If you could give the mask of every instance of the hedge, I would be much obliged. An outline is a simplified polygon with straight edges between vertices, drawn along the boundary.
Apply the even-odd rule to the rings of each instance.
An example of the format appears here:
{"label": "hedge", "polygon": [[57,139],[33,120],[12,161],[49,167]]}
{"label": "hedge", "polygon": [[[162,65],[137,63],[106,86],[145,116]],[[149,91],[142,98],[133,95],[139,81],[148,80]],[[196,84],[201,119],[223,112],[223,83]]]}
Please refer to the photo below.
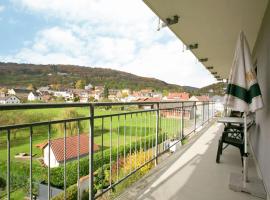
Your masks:
{"label": "hedge", "polygon": [[[77,184],[73,184],[75,185],[72,185],[66,189],[66,200],[73,200],[77,199]],[[63,200],[64,198],[64,192],[62,192],[52,198],[52,200]]]}
{"label": "hedge", "polygon": [[[50,181],[51,185],[58,188],[63,188],[64,186],[64,166],[62,165],[56,168],[52,168],[50,174],[51,172]],[[68,187],[76,183],[77,183],[77,170],[78,164],[77,166],[77,161],[72,161],[66,164],[66,186]],[[94,153],[94,160],[93,165],[94,171],[95,171],[104,165],[110,163],[110,149],[107,149],[103,151],[103,160],[102,157],[102,151],[101,151]],[[89,157],[85,157],[80,159],[80,177],[85,176],[89,174]],[[124,150],[124,146],[120,146],[118,152],[119,152],[119,156],[123,156],[124,155],[124,151],[128,155],[130,151],[130,145],[127,145]],[[146,148],[151,147],[151,140],[150,142],[148,137],[146,140],[142,140],[142,147],[146,146]],[[112,159],[113,161],[117,159],[117,148],[115,147],[113,148],[112,149]],[[133,142],[131,145],[131,153],[135,152],[135,150],[136,144],[138,150],[140,143]],[[162,140],[162,135],[159,135],[158,142],[160,144]],[[153,138],[153,142],[154,144],[155,142],[155,138]]]}

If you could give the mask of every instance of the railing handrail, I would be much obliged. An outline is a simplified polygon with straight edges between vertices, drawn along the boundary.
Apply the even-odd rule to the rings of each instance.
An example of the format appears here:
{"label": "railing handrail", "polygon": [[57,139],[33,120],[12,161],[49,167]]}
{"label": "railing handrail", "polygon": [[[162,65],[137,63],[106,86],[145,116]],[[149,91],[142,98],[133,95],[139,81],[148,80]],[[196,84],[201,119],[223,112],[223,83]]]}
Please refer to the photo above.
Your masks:
{"label": "railing handrail", "polygon": [[[67,188],[66,139],[67,123],[73,122],[77,122],[78,147],[80,144],[80,135],[84,129],[80,128],[79,122],[87,120],[87,131],[89,138],[89,148],[88,163],[90,177],[88,181],[89,198],[92,200],[97,198],[123,181],[153,160],[156,166],[158,163],[158,158],[177,144],[181,142],[197,131],[201,127],[208,123],[210,119],[214,117],[214,111],[215,101],[155,101],[153,102],[104,102],[82,103],[54,103],[28,104],[20,104],[0,105],[0,111],[38,109],[77,107],[87,108],[89,112],[86,116],[78,116],[73,118],[48,120],[18,124],[0,125],[0,134],[6,135],[7,145],[7,184],[6,191],[7,199],[10,199],[11,187],[10,177],[11,163],[11,154],[10,149],[11,140],[10,136],[13,130],[27,128],[26,132],[29,131],[30,143],[30,178],[29,193],[30,199],[32,199],[33,189],[32,165],[33,127],[46,126],[47,132],[48,155],[47,158],[47,197],[51,200],[51,157],[50,153],[52,134],[52,125],[59,124],[64,124],[64,173],[63,177],[64,183],[64,199],[66,196]],[[101,118],[101,134],[102,170],[104,174],[104,163],[106,159],[104,159],[104,135],[109,133],[110,151],[109,157],[110,171],[110,183],[98,193],[94,195],[94,171],[98,169],[94,169],[94,137],[96,126],[95,121]],[[144,162],[137,164],[135,159],[135,170],[133,166],[131,157],[129,162],[130,171],[119,177],[119,159],[124,158],[122,169],[126,167],[126,157],[134,154],[136,160],[138,151],[142,151],[144,156]],[[144,105],[151,105],[150,109],[141,109],[140,107],[133,109],[120,111],[118,109],[114,111],[100,114],[100,113],[95,114],[95,108],[110,106],[131,106],[133,105],[137,106]],[[80,147],[77,153],[77,169],[78,197],[80,197],[81,187],[79,183],[80,179]],[[113,118],[117,124],[117,128],[114,137],[117,137],[117,146],[113,147],[112,139],[113,127]],[[117,178],[115,182],[112,182],[112,161],[117,162]],[[189,125],[187,123],[188,132],[185,131],[185,118],[186,110],[189,115],[187,116],[190,121],[194,118],[194,123]],[[124,139],[122,139],[124,150],[119,153],[119,140],[120,134],[124,134]],[[109,118],[106,123],[110,126],[106,134],[104,130],[105,118]],[[117,148],[117,161],[113,157],[112,148]],[[196,120],[199,114],[201,119],[198,125]],[[133,136],[135,136],[135,151],[132,147],[134,140]],[[120,131],[120,126],[124,126],[124,130]],[[132,127],[126,132],[126,126]],[[128,143],[126,143],[127,134],[129,134]],[[196,114],[196,109],[200,109],[199,113]],[[136,123],[131,125],[125,122]],[[171,143],[167,141],[176,141]],[[130,115],[129,119],[125,118]],[[141,127],[139,131],[137,127]],[[138,119],[141,120],[138,124]],[[129,149],[127,153],[126,148]],[[134,122],[132,116],[136,122]]]}
{"label": "railing handrail", "polygon": [[143,102],[137,102],[134,101],[130,102],[101,102],[81,103],[31,103],[11,104],[0,104],[0,111],[8,110],[12,110],[31,109],[38,109],[57,108],[76,107],[87,107],[92,106],[96,107],[96,106],[100,107],[105,106],[111,106],[140,105],[159,104],[172,104],[189,102],[190,103],[212,103],[215,101],[163,101]]}

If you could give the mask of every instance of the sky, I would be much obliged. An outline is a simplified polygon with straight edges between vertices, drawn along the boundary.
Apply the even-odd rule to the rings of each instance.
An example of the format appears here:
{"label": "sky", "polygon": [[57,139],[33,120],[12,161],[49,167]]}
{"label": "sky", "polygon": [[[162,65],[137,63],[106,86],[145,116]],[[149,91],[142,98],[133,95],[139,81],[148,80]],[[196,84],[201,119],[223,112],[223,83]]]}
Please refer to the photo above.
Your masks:
{"label": "sky", "polygon": [[202,87],[215,82],[213,77],[197,60],[190,51],[183,51],[184,47],[183,43],[166,27],[157,32],[158,22],[158,17],[140,0],[37,0],[0,0],[0,22],[1,26],[0,37],[0,62],[7,62],[29,63],[40,64],[71,64],[85,66],[110,68],[127,72],[146,77],[153,77],[171,83],[198,87]]}

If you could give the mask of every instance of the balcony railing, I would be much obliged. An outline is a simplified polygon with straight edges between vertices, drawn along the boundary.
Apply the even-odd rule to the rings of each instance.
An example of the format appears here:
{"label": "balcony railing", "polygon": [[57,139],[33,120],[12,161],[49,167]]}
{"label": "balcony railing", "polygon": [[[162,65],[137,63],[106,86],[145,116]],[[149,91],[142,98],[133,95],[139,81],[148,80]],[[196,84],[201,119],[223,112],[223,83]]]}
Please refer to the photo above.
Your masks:
{"label": "balcony railing", "polygon": [[[5,182],[0,189],[0,198],[9,199],[19,190],[23,191],[30,199],[35,199],[38,195],[40,199],[54,199],[57,195],[61,199],[70,199],[70,195],[76,195],[73,199],[80,199],[84,196],[89,195],[89,199],[96,199],[117,186],[139,170],[158,164],[158,160],[165,152],[172,151],[175,146],[182,143],[205,124],[209,122],[214,116],[215,111],[213,102],[141,102],[119,103],[83,103],[61,104],[36,104],[0,105],[0,117],[13,112],[18,115],[24,112],[36,112],[45,110],[49,117],[51,113],[59,113],[61,109],[74,108],[82,112],[85,116],[78,116],[62,117],[62,119],[38,120],[27,121],[22,123],[0,124],[0,179]],[[37,150],[33,148],[40,141],[39,147],[43,149],[43,160],[38,162],[34,155]],[[28,158],[18,161],[12,157],[21,151],[27,150]],[[27,140],[27,144],[19,142],[20,137]],[[87,146],[81,139],[87,135]],[[84,153],[87,148],[87,154]]]}

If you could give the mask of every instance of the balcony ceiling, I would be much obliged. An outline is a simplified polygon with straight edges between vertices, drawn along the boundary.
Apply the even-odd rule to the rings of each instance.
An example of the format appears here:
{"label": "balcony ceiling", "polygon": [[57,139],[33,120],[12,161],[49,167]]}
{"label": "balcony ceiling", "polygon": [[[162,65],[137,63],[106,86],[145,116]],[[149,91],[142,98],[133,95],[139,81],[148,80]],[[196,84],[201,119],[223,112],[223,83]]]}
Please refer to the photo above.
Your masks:
{"label": "balcony ceiling", "polygon": [[166,18],[178,15],[180,18],[178,23],[169,27],[181,41],[182,40],[186,45],[194,43],[199,43],[199,48],[192,51],[197,58],[208,58],[208,62],[202,63],[206,66],[212,66],[215,68],[209,71],[216,71],[221,78],[227,78],[229,74],[235,48],[237,37],[241,29],[245,32],[252,52],[254,47],[267,4],[269,0],[166,0],[143,0],[156,14],[161,20],[165,21]]}

